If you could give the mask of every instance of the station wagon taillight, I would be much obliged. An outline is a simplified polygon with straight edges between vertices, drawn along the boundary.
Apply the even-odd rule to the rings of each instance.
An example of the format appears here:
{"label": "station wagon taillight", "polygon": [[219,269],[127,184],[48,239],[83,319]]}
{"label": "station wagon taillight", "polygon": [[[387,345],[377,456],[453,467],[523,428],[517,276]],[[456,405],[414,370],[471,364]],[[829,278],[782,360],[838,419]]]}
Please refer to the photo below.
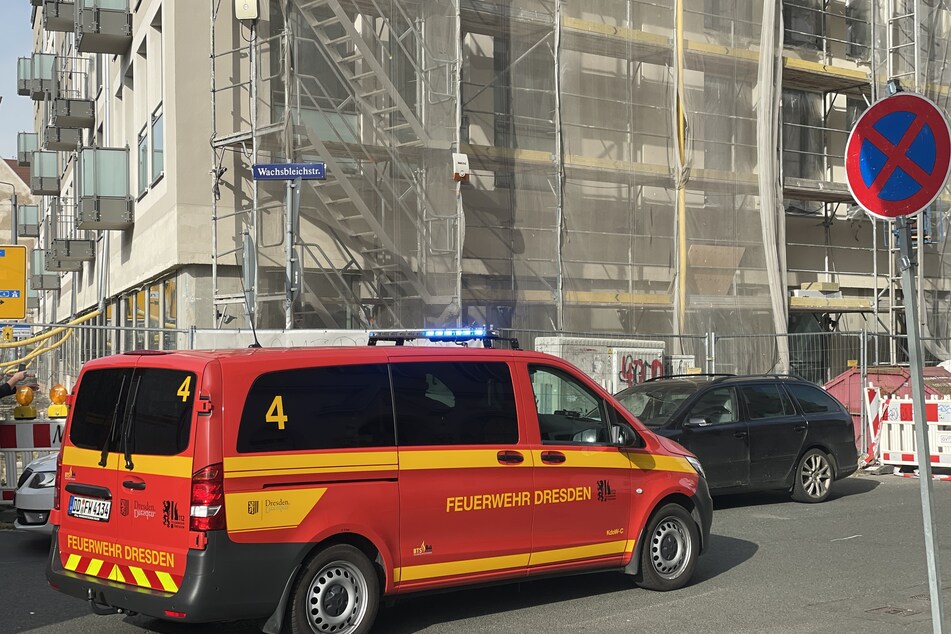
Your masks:
{"label": "station wagon taillight", "polygon": [[224,529],[226,525],[225,518],[223,476],[223,465],[219,463],[204,468],[193,474],[192,481],[191,495],[190,528],[195,531],[204,531]]}
{"label": "station wagon taillight", "polygon": [[62,480],[62,464],[63,454],[62,449],[57,454],[53,496],[53,510],[59,510],[60,506],[60,487]]}

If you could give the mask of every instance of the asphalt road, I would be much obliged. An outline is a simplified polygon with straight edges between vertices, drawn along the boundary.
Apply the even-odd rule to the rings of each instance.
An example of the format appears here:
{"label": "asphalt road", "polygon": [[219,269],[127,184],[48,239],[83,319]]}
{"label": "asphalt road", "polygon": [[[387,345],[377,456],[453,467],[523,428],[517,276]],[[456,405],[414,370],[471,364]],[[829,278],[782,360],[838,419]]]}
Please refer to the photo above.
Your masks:
{"label": "asphalt road", "polygon": [[[820,505],[797,505],[781,494],[717,497],[711,545],[700,560],[693,584],[673,593],[656,593],[636,588],[628,577],[612,573],[594,574],[408,598],[380,611],[375,633],[545,632],[830,632],[860,634],[932,631],[925,561],[918,481],[899,477],[858,475],[839,483],[830,500]],[[251,634],[259,631],[257,624],[247,622],[197,626],[165,622],[145,617],[93,616],[84,603],[49,589],[42,572],[49,541],[38,536],[0,530],[0,632],[30,632],[38,634],[140,634],[147,631],[174,634]],[[951,482],[935,482],[941,561],[945,569],[946,609],[951,614]]]}

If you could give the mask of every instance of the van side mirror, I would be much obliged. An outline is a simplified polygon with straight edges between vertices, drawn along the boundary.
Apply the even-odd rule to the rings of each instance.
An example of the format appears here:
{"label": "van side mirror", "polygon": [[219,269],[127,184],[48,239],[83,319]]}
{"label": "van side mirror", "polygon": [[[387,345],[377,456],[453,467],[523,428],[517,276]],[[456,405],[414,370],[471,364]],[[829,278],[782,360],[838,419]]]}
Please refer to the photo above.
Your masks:
{"label": "van side mirror", "polygon": [[613,425],[611,431],[612,438],[611,440],[614,445],[621,447],[633,447],[638,446],[640,439],[634,431],[623,425]]}

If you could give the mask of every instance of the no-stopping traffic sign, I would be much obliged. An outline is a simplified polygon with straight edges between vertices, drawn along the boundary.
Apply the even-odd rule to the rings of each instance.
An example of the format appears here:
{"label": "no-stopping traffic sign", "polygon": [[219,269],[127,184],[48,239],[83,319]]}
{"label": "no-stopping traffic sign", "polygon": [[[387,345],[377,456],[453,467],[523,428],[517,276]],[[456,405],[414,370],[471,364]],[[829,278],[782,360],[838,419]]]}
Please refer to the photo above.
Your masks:
{"label": "no-stopping traffic sign", "polygon": [[872,215],[888,220],[917,213],[928,207],[943,190],[951,167],[951,132],[943,111],[927,98],[911,93],[899,93],[877,102],[868,108],[855,124],[846,146],[845,163],[848,186],[855,200]]}

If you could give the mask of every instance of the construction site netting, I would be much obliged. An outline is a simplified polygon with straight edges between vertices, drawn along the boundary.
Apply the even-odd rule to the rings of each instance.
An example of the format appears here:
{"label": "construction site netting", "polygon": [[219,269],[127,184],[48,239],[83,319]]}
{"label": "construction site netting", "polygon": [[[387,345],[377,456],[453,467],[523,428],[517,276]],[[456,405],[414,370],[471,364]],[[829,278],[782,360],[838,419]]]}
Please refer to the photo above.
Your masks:
{"label": "construction site netting", "polygon": [[[232,163],[220,151],[217,165],[234,169],[218,186],[219,292],[241,293],[242,234],[249,232],[257,252],[257,326],[285,326],[286,212],[292,193],[286,181],[251,181],[250,163],[325,161],[327,180],[303,180],[293,279],[302,281],[293,305],[293,326],[314,328],[411,327],[485,323],[512,330],[637,336],[680,335],[678,343],[709,332],[737,336],[786,332],[786,282],[780,120],[783,31],[781,10],[770,0],[677,3],[611,0],[414,1],[376,0],[273,1],[256,31],[254,112],[242,105],[241,86],[215,106],[219,135],[251,130]],[[718,367],[746,372],[788,368],[783,337],[758,337],[718,361]],[[215,58],[218,77],[239,77],[248,67],[247,29],[226,23],[215,27],[221,38],[233,37],[236,55]],[[455,181],[452,152],[468,156],[469,176]],[[223,311],[242,321],[244,311],[236,304]]]}

